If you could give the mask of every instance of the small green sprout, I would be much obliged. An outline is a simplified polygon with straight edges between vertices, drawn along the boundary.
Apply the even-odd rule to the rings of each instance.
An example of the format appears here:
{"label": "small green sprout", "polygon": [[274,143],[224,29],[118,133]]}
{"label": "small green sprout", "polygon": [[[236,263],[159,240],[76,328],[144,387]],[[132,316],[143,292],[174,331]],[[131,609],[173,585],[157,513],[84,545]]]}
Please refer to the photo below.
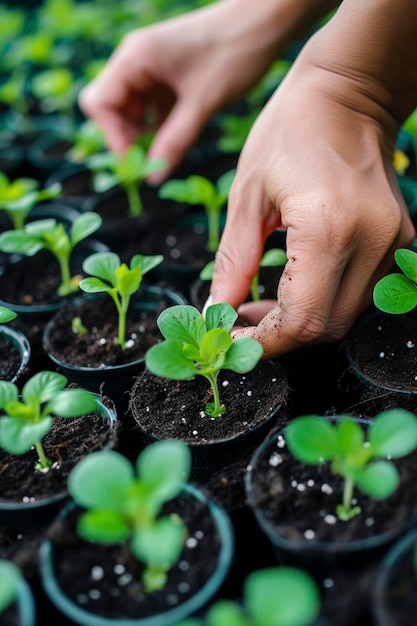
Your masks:
{"label": "small green sprout", "polygon": [[417,253],[409,249],[401,248],[394,251],[394,257],[397,264],[403,273],[392,273],[385,276],[376,283],[373,293],[373,298],[375,306],[383,312],[395,314],[400,314],[409,312],[417,306]]}
{"label": "small green sprout", "polygon": [[30,178],[19,178],[11,181],[4,172],[0,172],[0,210],[4,211],[12,222],[14,230],[21,229],[24,227],[27,217],[34,206],[42,201],[47,200],[61,196],[62,192],[62,187],[58,182],[46,189],[39,189],[40,184],[37,180]]}
{"label": "small green sprout", "polygon": [[226,407],[221,403],[218,384],[218,375],[221,370],[231,370],[238,373],[246,373],[253,369],[263,354],[262,345],[247,336],[233,341],[230,332],[237,318],[237,312],[227,302],[208,306],[205,319],[198,309],[190,305],[175,305],[164,310],[158,317],[157,324],[165,340],[151,347],[145,355],[145,364],[148,370],[155,375],[176,380],[190,380],[197,375],[204,376],[210,382],[214,401],[206,404],[206,413],[214,418],[226,412]]}
{"label": "small green sprout", "polygon": [[19,589],[21,583],[22,577],[21,571],[13,562],[2,559],[0,562],[0,578],[1,582],[0,589],[0,615],[15,601],[18,595]]}
{"label": "small green sprout", "polygon": [[177,202],[184,202],[191,205],[202,205],[206,213],[208,224],[208,233],[207,250],[210,252],[216,252],[219,244],[220,236],[220,218],[222,209],[227,201],[229,193],[235,174],[235,170],[231,170],[223,174],[214,185],[208,178],[198,175],[192,175],[185,179],[171,180],[162,185],[159,191],[159,196],[164,199],[170,199]]}
{"label": "small green sprout", "polygon": [[83,263],[83,270],[92,276],[80,280],[79,287],[84,291],[90,293],[108,293],[115,303],[118,315],[118,334],[115,341],[124,349],[126,348],[126,318],[131,297],[139,288],[142,282],[143,275],[161,263],[163,259],[162,255],[145,256],[138,254],[134,255],[130,262],[130,267],[125,263],[121,262],[120,257],[115,253],[110,252],[106,253],[95,253],[86,258]]}
{"label": "small green sprout", "polygon": [[74,334],[82,335],[86,335],[88,334],[88,330],[84,325],[80,317],[78,316],[77,316],[72,319],[71,325],[71,329]]}
{"label": "small green sprout", "polygon": [[243,589],[243,599],[242,603],[232,600],[217,600],[208,608],[205,619],[191,618],[179,622],[174,626],[307,626],[313,623],[319,612],[321,603],[319,591],[316,584],[310,575],[298,568],[287,566],[280,566],[257,570],[248,575],[244,582]]}
{"label": "small green sprout", "polygon": [[66,154],[66,158],[71,162],[81,163],[86,162],[87,158],[105,149],[105,141],[104,136],[100,128],[92,120],[87,120],[78,126],[72,137],[72,146]]}
{"label": "small green sprout", "polygon": [[47,470],[54,464],[46,455],[41,441],[53,427],[53,416],[65,418],[73,418],[88,414],[96,410],[97,404],[95,396],[90,392],[82,388],[66,389],[67,378],[59,373],[50,371],[40,371],[33,376],[24,384],[20,398],[18,386],[13,383],[6,381],[0,381],[0,408],[4,414],[0,419],[0,447],[12,454],[19,455],[29,451],[34,445],[39,459],[35,466],[36,470]]}
{"label": "small green sprout", "polygon": [[74,73],[69,69],[65,67],[55,67],[46,69],[37,73],[33,78],[31,84],[32,93],[40,102],[43,113],[46,113],[54,111],[64,115],[70,119],[74,117],[74,106],[78,92],[80,87],[77,83]]}
{"label": "small green sprout", "polygon": [[9,308],[4,306],[0,306],[0,324],[4,324],[16,318],[17,316],[16,312]]}
{"label": "small green sprout", "polygon": [[186,537],[186,527],[178,514],[160,515],[162,506],[179,495],[190,472],[191,456],[187,445],[179,441],[163,440],[145,447],[137,458],[135,466],[123,455],[115,451],[101,451],[92,453],[79,462],[70,473],[68,484],[69,493],[76,503],[87,510],[80,517],[77,529],[78,533],[83,539],[104,544],[122,543],[129,540],[132,555],[145,565],[142,579],[147,593],[164,588],[167,578],[167,573],[179,559]]}
{"label": "small green sprout", "polygon": [[366,437],[363,427],[350,416],[344,415],[333,424],[326,418],[313,415],[302,416],[292,420],[286,428],[285,438],[290,452],[301,462],[313,465],[318,465],[330,460],[332,472],[344,478],[343,502],[336,507],[336,514],[340,520],[347,521],[361,512],[360,506],[352,506],[353,491],[355,487],[372,498],[382,500],[388,497],[396,490],[399,483],[398,471],[388,458],[397,458],[407,455],[417,447],[417,419],[415,415],[403,409],[390,409],[380,413],[374,417],[368,427]]}
{"label": "small green sprout", "polygon": [[86,166],[95,173],[94,178],[94,187],[97,192],[104,192],[118,185],[124,189],[128,197],[129,213],[130,217],[136,217],[142,215],[143,211],[143,207],[140,192],[140,188],[141,184],[146,177],[152,173],[162,170],[165,166],[165,162],[161,160],[149,160],[146,151],[142,145],[134,144],[128,148],[122,156],[110,151],[104,151],[91,156],[85,162]]}
{"label": "small green sprout", "polygon": [[[265,252],[261,259],[260,267],[275,267],[285,265],[287,258],[285,250],[278,248],[274,248]],[[259,287],[259,270],[252,280],[250,288],[251,297],[253,301],[259,301],[261,298]],[[201,280],[212,280],[214,274],[215,262],[214,260],[206,264],[206,265],[201,271],[199,276]]]}
{"label": "small green sprout", "polygon": [[59,264],[61,276],[61,282],[57,290],[58,296],[66,296],[78,290],[78,280],[71,276],[70,263],[72,251],[77,244],[99,229],[102,223],[100,215],[94,212],[86,212],[77,217],[71,226],[69,234],[66,230],[64,225],[53,218],[38,220],[26,224],[23,229],[7,231],[0,235],[0,250],[9,253],[19,253],[31,257],[44,248],[53,254]]}

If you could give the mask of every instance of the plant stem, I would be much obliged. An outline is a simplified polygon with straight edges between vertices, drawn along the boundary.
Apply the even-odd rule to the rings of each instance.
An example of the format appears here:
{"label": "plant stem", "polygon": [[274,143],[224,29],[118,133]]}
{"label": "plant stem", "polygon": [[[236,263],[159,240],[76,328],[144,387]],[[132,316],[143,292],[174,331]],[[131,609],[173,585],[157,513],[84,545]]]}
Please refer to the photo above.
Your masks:
{"label": "plant stem", "polygon": [[50,467],[51,463],[47,456],[45,454],[41,441],[37,441],[35,444],[35,448],[38,455],[39,461],[38,468],[41,469],[45,469]]}
{"label": "plant stem", "polygon": [[258,288],[259,284],[259,273],[257,273],[253,278],[251,284],[250,290],[251,292],[251,296],[253,301],[260,301],[260,296]]}
{"label": "plant stem", "polygon": [[125,185],[125,189],[128,197],[129,208],[129,212],[130,216],[135,217],[141,215],[143,212],[143,207],[140,196],[138,184],[134,183],[129,183]]}
{"label": "plant stem", "polygon": [[62,255],[58,257],[58,261],[60,266],[61,276],[61,283],[58,290],[59,295],[67,295],[71,293],[78,288],[72,284],[71,279],[70,266],[69,261],[69,257]]}
{"label": "plant stem", "polygon": [[222,408],[219,391],[217,380],[217,374],[219,373],[214,374],[209,372],[206,376],[210,382],[212,389],[213,393],[214,405],[212,416],[215,417],[222,413]]}
{"label": "plant stem", "polygon": [[345,478],[343,493],[343,506],[346,511],[349,512],[351,508],[353,494],[354,484],[353,480],[349,478]]}
{"label": "plant stem", "polygon": [[208,229],[208,233],[207,250],[210,252],[216,252],[219,244],[219,216],[217,211],[212,209],[207,209]]}

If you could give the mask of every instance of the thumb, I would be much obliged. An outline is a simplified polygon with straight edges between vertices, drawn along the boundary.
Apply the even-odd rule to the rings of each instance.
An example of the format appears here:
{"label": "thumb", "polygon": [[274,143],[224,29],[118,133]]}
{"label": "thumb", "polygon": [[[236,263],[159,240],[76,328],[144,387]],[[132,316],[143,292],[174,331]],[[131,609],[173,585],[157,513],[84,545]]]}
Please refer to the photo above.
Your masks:
{"label": "thumb", "polygon": [[209,299],[204,307],[204,311],[209,304],[227,302],[236,309],[244,302],[249,293],[252,280],[258,271],[263,250],[264,244],[262,233],[257,222],[253,223],[247,219],[243,219],[234,212],[227,215],[226,223],[216,255],[214,276],[212,280]]}
{"label": "thumb", "polygon": [[149,151],[149,158],[154,159],[163,159],[167,164],[166,168],[151,175],[146,179],[151,183],[158,184],[164,181],[181,163],[189,150],[197,140],[204,126],[208,122],[209,115],[202,112],[201,105],[192,101],[179,99],[166,119],[161,125],[156,134]]}

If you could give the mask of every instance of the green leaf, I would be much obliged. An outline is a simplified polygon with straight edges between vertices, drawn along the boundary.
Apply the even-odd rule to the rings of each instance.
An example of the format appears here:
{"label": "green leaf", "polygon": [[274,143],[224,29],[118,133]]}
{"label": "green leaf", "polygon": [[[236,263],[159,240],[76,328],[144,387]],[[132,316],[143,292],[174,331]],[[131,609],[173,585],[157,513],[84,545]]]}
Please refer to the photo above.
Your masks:
{"label": "green leaf", "polygon": [[68,489],[71,496],[78,505],[87,508],[102,508],[120,511],[124,511],[124,505],[135,478],[133,466],[128,459],[119,453],[111,450],[102,450],[104,451],[93,452],[78,462],[69,475],[68,484]]}
{"label": "green leaf", "polygon": [[28,234],[23,231],[6,231],[0,235],[0,250],[7,253],[20,253],[29,256],[33,256],[43,248],[43,244],[39,240],[38,236]]}
{"label": "green leaf", "polygon": [[389,456],[393,458],[399,458],[413,451],[417,446],[417,419],[415,415],[403,409],[397,408],[387,410],[377,415],[371,422],[368,432],[369,439],[374,455],[381,457]]}
{"label": "green leaf", "polygon": [[56,372],[48,371],[42,371],[37,373],[28,380],[23,387],[22,392],[22,398],[24,402],[31,404],[35,402],[43,403],[48,401],[64,388],[68,381],[65,376]]}
{"label": "green leaf", "polygon": [[394,257],[397,264],[404,273],[409,279],[415,283],[417,282],[417,254],[414,250],[401,248],[394,251]]}
{"label": "green leaf", "polygon": [[373,299],[375,306],[384,312],[396,314],[406,313],[414,309],[417,305],[417,286],[407,277],[402,274],[394,273],[384,277],[377,282],[373,291]]}
{"label": "green leaf", "polygon": [[234,308],[229,303],[218,303],[208,307],[205,316],[205,322],[208,330],[215,328],[222,328],[228,331],[232,329],[235,322],[238,316]]}
{"label": "green leaf", "polygon": [[369,466],[355,472],[354,477],[357,487],[362,491],[371,497],[378,500],[382,500],[388,497],[397,489],[399,482],[399,476],[396,467],[387,461],[378,461]]}
{"label": "green leaf", "polygon": [[329,421],[319,416],[307,416],[296,417],[289,423],[285,430],[285,438],[289,449],[291,453],[302,462],[315,465],[327,460],[331,459],[337,454],[337,439],[336,430]]}
{"label": "green leaf", "polygon": [[6,405],[10,402],[17,402],[19,397],[19,389],[13,382],[0,380],[0,408],[4,409]]}
{"label": "green leaf", "polygon": [[211,328],[202,339],[200,343],[200,351],[202,363],[214,365],[220,356],[223,356],[221,363],[220,368],[224,362],[224,354],[231,346],[233,342],[232,338],[228,331],[218,328]]}
{"label": "green leaf", "polygon": [[207,617],[205,622],[206,626],[251,626],[251,624],[245,615],[242,608],[237,603],[230,600],[218,600],[211,606],[210,606],[207,612]]}
{"label": "green leaf", "polygon": [[0,578],[1,582],[0,589],[0,614],[16,599],[22,575],[20,570],[12,561],[0,560]]}
{"label": "green leaf", "polygon": [[202,315],[193,305],[175,305],[165,309],[159,316],[157,322],[159,329],[165,338],[180,344],[185,343],[191,343],[198,347],[200,342],[206,331],[206,324]]}
{"label": "green leaf", "polygon": [[98,293],[109,292],[115,289],[109,285],[105,283],[100,279],[93,277],[85,278],[80,281],[79,286],[80,289],[88,293]]}
{"label": "green leaf", "polygon": [[354,456],[358,454],[362,457],[362,452],[365,435],[362,427],[358,422],[351,418],[342,416],[342,418],[337,422],[335,427],[336,429],[338,453],[345,457],[348,456]]}
{"label": "green leaf", "polygon": [[107,544],[121,543],[127,541],[130,535],[130,529],[128,524],[119,512],[111,510],[98,509],[85,512],[78,520],[77,531],[84,540]]}
{"label": "green leaf", "polygon": [[151,526],[143,527],[133,533],[131,544],[132,551],[136,557],[148,565],[159,568],[166,571],[172,567],[177,561],[183,548],[186,535],[186,529],[181,519],[175,515],[168,517],[162,517],[156,520]]}
{"label": "green leaf", "polygon": [[48,416],[34,423],[28,422],[25,418],[4,416],[0,418],[0,446],[12,454],[22,454],[28,451],[37,441],[41,441],[51,428],[53,423],[52,417]]}
{"label": "green leaf", "polygon": [[285,250],[277,248],[273,248],[265,252],[261,260],[260,267],[273,267],[283,265],[287,262],[287,258]]}
{"label": "green leaf", "polygon": [[56,395],[49,401],[48,406],[49,411],[57,416],[65,418],[71,418],[91,414],[97,409],[97,401],[95,396],[90,392],[84,389],[78,388],[80,389],[67,389],[62,391]]}
{"label": "green leaf", "polygon": [[183,484],[187,481],[191,467],[191,456],[190,451],[186,444],[179,441],[163,440],[155,443],[143,449],[137,460],[137,474],[140,480],[146,487],[148,491],[156,494],[161,503],[178,495],[181,489]]}
{"label": "green leaf", "polygon": [[118,289],[119,293],[123,296],[129,296],[134,293],[138,290],[141,284],[142,280],[142,272],[141,268],[137,268],[128,271],[121,279],[118,284]]}
{"label": "green leaf", "polygon": [[236,169],[231,169],[218,178],[216,185],[217,190],[219,195],[227,199],[233,182],[236,174]]}
{"label": "green leaf", "polygon": [[120,257],[116,253],[108,252],[99,252],[91,255],[86,258],[83,263],[83,270],[88,274],[100,278],[114,286],[115,284],[115,277],[117,268],[121,265]]}
{"label": "green leaf", "polygon": [[130,265],[131,269],[137,268],[141,268],[143,274],[145,274],[161,263],[164,259],[163,255],[150,255],[146,256],[139,254],[137,254],[132,257]]}
{"label": "green leaf", "polygon": [[79,242],[83,240],[93,233],[97,231],[101,227],[102,223],[102,218],[98,213],[92,212],[87,212],[80,215],[74,222],[71,227],[70,231],[71,239],[73,246],[74,246]]}
{"label": "green leaf", "polygon": [[223,365],[223,369],[227,369],[242,374],[246,373],[252,370],[260,360],[263,354],[263,349],[260,343],[249,337],[243,337],[233,341],[226,355]]}
{"label": "green leaf", "polygon": [[215,265],[215,261],[213,260],[206,264],[206,265],[201,271],[198,277],[202,280],[212,280],[214,273]]}
{"label": "green leaf", "polygon": [[314,581],[307,573],[295,568],[282,566],[278,568],[270,568],[256,571],[249,575],[244,584],[244,601],[252,620],[252,624],[261,624],[267,626],[298,626],[310,624],[318,614],[320,607],[320,594]]}
{"label": "green leaf", "polygon": [[145,355],[145,366],[150,372],[158,376],[169,378],[175,380],[189,380],[199,373],[193,361],[189,359],[183,351],[181,345],[175,341],[167,340],[152,346]]}

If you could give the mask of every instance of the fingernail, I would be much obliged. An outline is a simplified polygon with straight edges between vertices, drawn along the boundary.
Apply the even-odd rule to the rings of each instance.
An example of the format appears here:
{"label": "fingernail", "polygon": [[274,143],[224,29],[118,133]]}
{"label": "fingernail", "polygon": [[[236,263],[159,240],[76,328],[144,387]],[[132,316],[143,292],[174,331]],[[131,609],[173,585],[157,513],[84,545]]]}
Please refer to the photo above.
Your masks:
{"label": "fingernail", "polygon": [[202,313],[203,317],[205,316],[207,308],[212,305],[213,299],[211,295],[209,295],[203,307]]}

